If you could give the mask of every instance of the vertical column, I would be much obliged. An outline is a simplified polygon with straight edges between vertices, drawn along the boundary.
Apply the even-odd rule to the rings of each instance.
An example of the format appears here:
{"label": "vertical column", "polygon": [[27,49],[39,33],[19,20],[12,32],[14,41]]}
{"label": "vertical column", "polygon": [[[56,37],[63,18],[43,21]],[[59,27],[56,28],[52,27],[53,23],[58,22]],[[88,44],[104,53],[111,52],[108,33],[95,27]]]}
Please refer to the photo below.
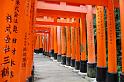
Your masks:
{"label": "vertical column", "polygon": [[56,61],[58,52],[57,46],[58,48],[57,43],[57,28],[58,27],[54,26],[54,58]]}
{"label": "vertical column", "polygon": [[61,62],[61,54],[62,56],[61,49],[61,27],[59,25],[57,28],[57,37],[58,49],[57,61],[60,62]]}
{"label": "vertical column", "polygon": [[46,35],[47,39],[46,37],[47,43],[47,48],[46,55],[49,56],[49,33],[46,33]]}
{"label": "vertical column", "polygon": [[71,27],[71,67],[75,67],[75,50],[76,52],[75,47],[75,27]]}
{"label": "vertical column", "polygon": [[50,54],[50,31],[48,34],[48,56],[51,57]]}
{"label": "vertical column", "polygon": [[94,35],[93,22],[92,8],[92,6],[90,5],[86,6],[88,7],[88,12],[86,16],[87,26],[87,35],[88,49],[88,57],[87,70],[87,75],[90,77],[94,78],[96,75],[96,65],[95,54],[95,50],[94,39]]}
{"label": "vertical column", "polygon": [[36,35],[36,39],[34,52],[37,53],[37,50],[38,46],[37,48],[38,44],[38,37]]}
{"label": "vertical column", "polygon": [[84,14],[82,14],[80,20],[80,29],[81,43],[81,55],[80,68],[80,72],[85,73],[87,72],[87,64],[86,51],[87,53],[86,48],[86,25],[85,27],[86,23],[86,15]]}
{"label": "vertical column", "polygon": [[97,36],[97,74],[96,78],[98,82],[103,81],[104,82],[106,79],[106,74],[107,70],[106,63],[106,44],[105,31],[105,27],[104,23],[105,25],[104,20],[104,7],[102,6],[97,6],[96,9],[96,22],[97,30],[96,28]]}
{"label": "vertical column", "polygon": [[118,82],[117,66],[117,59],[116,44],[116,33],[115,22],[114,9],[114,5],[113,0],[109,0],[108,2],[107,11],[107,25],[108,39],[108,69],[107,78],[106,82]]}
{"label": "vertical column", "polygon": [[[16,4],[17,2],[19,6],[21,4],[23,4],[23,6],[21,5],[20,10],[22,10],[24,11],[20,13],[20,16],[23,16],[22,15],[22,13],[26,16],[21,18],[21,17],[20,18],[22,19],[17,23],[21,24],[20,25],[20,27],[24,27],[22,25],[23,22],[24,23],[25,29],[23,28],[23,31],[18,33],[22,34],[20,33],[24,32],[23,35],[20,36],[24,36],[21,38],[24,40],[23,43],[22,48],[23,46],[22,52],[19,53],[22,53],[21,64],[21,69],[20,74],[21,72],[20,76],[21,74],[20,78],[20,82],[25,82],[27,78],[29,78],[28,72],[26,72],[30,69],[28,69],[29,61],[30,56],[29,58],[30,51],[30,47],[29,49],[30,45],[30,41],[29,41],[31,30],[30,23],[31,25],[31,17],[30,19],[31,15],[30,13],[31,7],[31,1],[27,0],[19,0],[19,3],[17,0]],[[17,8],[18,8],[18,6],[14,7]],[[19,9],[15,10],[18,11],[18,10]],[[21,20],[22,20],[24,21],[22,22]],[[24,80],[22,78],[23,76]]]}
{"label": "vertical column", "polygon": [[61,61],[64,66],[66,63],[66,40],[65,27],[61,27],[61,38],[62,50],[62,59],[61,57],[62,60]]}
{"label": "vertical column", "polygon": [[44,54],[45,52],[45,33],[43,33],[43,55],[46,55]]}
{"label": "vertical column", "polygon": [[70,66],[71,62],[71,31],[70,27],[66,27],[66,35],[67,47],[66,60],[66,65],[69,66]]}
{"label": "vertical column", "polygon": [[124,10],[123,12],[124,8],[124,0],[120,0],[120,12],[121,26],[121,42],[122,56],[122,72],[120,76],[120,80],[121,78],[120,82],[124,82],[124,23],[123,25],[124,21]]}
{"label": "vertical column", "polygon": [[50,33],[51,37],[50,35],[51,39],[51,52],[50,50],[51,57],[54,57],[54,29],[55,28],[51,27],[51,35]]}
{"label": "vertical column", "polygon": [[75,69],[78,70],[80,69],[80,36],[79,38],[80,34],[80,29],[78,23],[79,25],[79,19],[76,19],[77,25],[75,28],[75,44],[76,48],[75,55],[76,53],[75,58]]}
{"label": "vertical column", "polygon": [[47,51],[47,35],[48,34],[44,33],[44,54],[46,57],[47,53],[46,55]]}
{"label": "vertical column", "polygon": [[[0,23],[1,27],[0,34],[1,38],[0,43],[1,49],[0,54],[1,52],[0,59],[0,82],[9,82],[11,80],[15,81],[16,80],[13,80],[17,78],[17,81],[18,80],[17,76],[18,77],[16,74],[16,72],[18,71],[11,69],[15,67],[15,63],[17,64],[18,61],[15,61],[13,57],[13,56],[17,56],[18,55],[14,55],[12,52],[13,47],[12,46],[13,42],[12,44],[13,35],[12,37],[13,32],[14,22],[13,20],[14,16],[14,12],[15,0],[11,1],[13,0],[7,0],[3,1],[0,1],[1,5],[0,3],[0,12],[3,12],[1,13],[0,14]],[[14,63],[14,64],[12,63],[13,61]]]}
{"label": "vertical column", "polygon": [[42,37],[43,39],[42,34],[41,32],[40,37],[40,50],[39,48],[40,52],[41,54],[43,51],[43,44]]}

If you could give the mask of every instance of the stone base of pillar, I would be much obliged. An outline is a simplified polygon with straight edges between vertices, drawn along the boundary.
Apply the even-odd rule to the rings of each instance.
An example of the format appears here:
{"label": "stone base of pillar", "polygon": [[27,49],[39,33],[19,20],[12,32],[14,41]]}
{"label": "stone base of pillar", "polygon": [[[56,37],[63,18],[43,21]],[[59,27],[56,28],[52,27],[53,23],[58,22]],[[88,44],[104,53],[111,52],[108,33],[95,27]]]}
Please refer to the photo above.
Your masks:
{"label": "stone base of pillar", "polygon": [[85,61],[81,60],[80,63],[80,72],[83,73],[87,73],[87,61]]}
{"label": "stone base of pillar", "polygon": [[62,56],[61,61],[62,64],[65,65],[66,65],[66,56]]}
{"label": "stone base of pillar", "polygon": [[43,55],[47,55],[45,53],[47,52],[43,51]]}
{"label": "stone base of pillar", "polygon": [[40,50],[38,49],[34,49],[35,54],[36,53],[40,53]]}
{"label": "stone base of pillar", "polygon": [[118,77],[118,73],[107,73],[106,80],[106,82],[119,82]]}
{"label": "stone base of pillar", "polygon": [[54,59],[57,60],[57,53],[54,53]]}
{"label": "stone base of pillar", "polygon": [[43,48],[40,48],[39,51],[39,53],[43,53]]}
{"label": "stone base of pillar", "polygon": [[71,59],[71,67],[75,67],[75,59]]}
{"label": "stone base of pillar", "polygon": [[96,63],[87,63],[87,76],[91,78],[95,78],[96,76]]}
{"label": "stone base of pillar", "polygon": [[50,56],[53,57],[54,57],[54,50],[51,50],[50,52]]}
{"label": "stone base of pillar", "polygon": [[70,66],[71,62],[71,57],[66,57],[66,65],[69,66]]}
{"label": "stone base of pillar", "polygon": [[46,52],[46,56],[50,57],[50,56],[49,52]]}
{"label": "stone base of pillar", "polygon": [[80,61],[75,61],[75,68],[76,70],[80,70]]}
{"label": "stone base of pillar", "polygon": [[61,62],[61,54],[58,54],[57,57],[57,61],[60,62]]}
{"label": "stone base of pillar", "polygon": [[96,81],[99,82],[105,82],[106,80],[106,76],[107,70],[106,66],[105,68],[99,67],[97,67],[96,77]]}
{"label": "stone base of pillar", "polygon": [[120,76],[120,82],[124,82],[124,74],[121,73]]}
{"label": "stone base of pillar", "polygon": [[34,82],[33,77],[32,75],[30,78],[29,76],[29,82]]}
{"label": "stone base of pillar", "polygon": [[32,71],[32,76],[31,76],[25,80],[27,81],[25,82],[34,82],[34,65]]}

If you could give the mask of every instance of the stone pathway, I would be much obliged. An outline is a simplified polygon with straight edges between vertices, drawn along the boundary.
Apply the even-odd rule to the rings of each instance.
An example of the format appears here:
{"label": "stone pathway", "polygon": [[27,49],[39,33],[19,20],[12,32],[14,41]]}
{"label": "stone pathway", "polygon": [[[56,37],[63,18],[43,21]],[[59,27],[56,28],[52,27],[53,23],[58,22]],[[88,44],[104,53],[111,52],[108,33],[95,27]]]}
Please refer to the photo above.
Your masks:
{"label": "stone pathway", "polygon": [[44,56],[41,54],[35,54],[34,57],[35,72],[35,77],[34,75],[35,79],[35,81],[33,82],[89,82],[89,81],[83,78],[77,73],[76,73],[71,69],[67,68],[63,66],[60,66],[60,64],[54,61],[49,58]]}

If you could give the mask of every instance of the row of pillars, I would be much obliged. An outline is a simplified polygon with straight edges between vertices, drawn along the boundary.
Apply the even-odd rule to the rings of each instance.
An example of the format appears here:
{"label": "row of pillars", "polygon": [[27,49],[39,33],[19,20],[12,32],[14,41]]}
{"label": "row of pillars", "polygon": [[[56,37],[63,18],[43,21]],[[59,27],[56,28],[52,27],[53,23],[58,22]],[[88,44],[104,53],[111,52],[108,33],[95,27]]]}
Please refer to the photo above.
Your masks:
{"label": "row of pillars", "polygon": [[[88,6],[88,13],[86,14],[82,14],[82,16],[78,19],[75,20],[76,22],[80,24],[80,26],[79,28],[77,23],[77,27],[70,27],[64,26],[66,27],[55,26],[51,27],[51,32],[49,38],[50,36],[50,42],[48,42],[51,47],[45,51],[45,47],[42,47],[43,49],[46,53],[50,53],[51,58],[52,57],[59,62],[60,62],[64,65],[75,67],[76,70],[80,70],[80,72],[85,73],[87,73],[87,76],[93,78],[97,77],[96,78],[97,82],[118,82],[119,76],[117,70],[117,62],[116,35],[115,18],[114,13],[114,9],[113,2],[109,1],[111,2],[108,2],[108,6],[106,7],[107,13],[107,27],[106,29],[105,25],[104,16],[104,7],[100,6],[96,6],[96,32],[97,48],[95,48],[94,37],[93,18],[92,10],[92,6]],[[124,15],[123,11],[124,7],[124,1],[122,0],[120,0],[120,4],[121,20],[121,31],[122,45],[121,43],[122,49],[122,72],[120,75],[120,82],[124,82],[124,60],[123,49],[124,43],[123,45],[124,38],[123,40],[124,34],[123,29],[124,31],[124,25],[123,23],[124,19]],[[107,47],[108,47],[108,53],[106,53],[106,47]],[[106,37],[107,37],[107,46],[106,46]],[[107,36],[106,34],[105,31],[107,28],[107,32]],[[75,21],[74,20],[72,18],[71,22]],[[67,21],[68,21],[68,19],[64,19]],[[43,43],[44,45],[46,44],[44,43]],[[108,60],[107,58],[108,56]]]}

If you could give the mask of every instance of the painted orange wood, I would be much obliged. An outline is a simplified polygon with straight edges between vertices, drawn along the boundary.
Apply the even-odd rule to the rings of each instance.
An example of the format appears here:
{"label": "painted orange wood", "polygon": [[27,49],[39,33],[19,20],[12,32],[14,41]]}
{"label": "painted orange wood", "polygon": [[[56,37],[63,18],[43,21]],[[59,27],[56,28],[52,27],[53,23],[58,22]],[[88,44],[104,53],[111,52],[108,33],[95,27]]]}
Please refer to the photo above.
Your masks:
{"label": "painted orange wood", "polygon": [[81,60],[86,61],[87,60],[86,55],[86,44],[87,46],[86,41],[86,25],[85,27],[86,23],[86,18],[85,14],[82,14],[81,18],[80,19],[80,32],[81,46]]}
{"label": "painted orange wood", "polygon": [[122,73],[124,73],[124,10],[123,12],[124,6],[124,0],[120,0],[120,13],[121,25],[121,42],[122,54]]}
{"label": "painted orange wood", "polygon": [[94,34],[93,21],[92,8],[92,6],[90,5],[88,5],[88,12],[86,16],[87,26],[87,36],[88,50],[88,63],[96,63],[95,55],[95,51],[94,38]]}
{"label": "painted orange wood", "polygon": [[61,53],[61,27],[59,25],[57,28],[57,37],[58,49],[58,55],[62,54]]}
{"label": "painted orange wood", "polygon": [[66,33],[65,35],[66,31],[65,33],[65,27],[61,27],[61,39],[62,51],[62,55],[65,55],[66,53]]}
{"label": "painted orange wood", "polygon": [[104,20],[104,7],[102,6],[97,6],[96,9],[96,28],[97,26],[96,33],[97,31],[96,35],[97,34],[96,38],[97,36],[97,66],[100,67],[106,67],[106,42],[105,31],[105,27],[104,23],[105,25]]}
{"label": "painted orange wood", "polygon": [[[15,65],[10,65],[12,64],[11,61],[11,60],[15,62],[14,63],[18,61],[13,60],[13,58],[12,47],[13,49],[12,44],[11,38],[12,40],[13,36],[11,33],[13,33],[12,29],[13,30],[14,23],[13,25],[14,21],[13,23],[14,12],[13,14],[14,10],[15,0],[11,1],[13,0],[3,0],[5,1],[0,1],[0,13],[1,11],[0,16],[0,27],[1,25],[0,32],[0,39],[1,37],[0,43],[1,49],[0,54],[1,52],[0,59],[0,73],[1,71],[0,78],[0,82],[10,81],[10,79],[14,81],[15,80],[16,82],[16,77],[18,77],[15,73],[18,71],[11,69],[15,67]],[[13,74],[16,76],[11,75]],[[11,72],[12,74],[9,73]]]}
{"label": "painted orange wood", "polygon": [[67,27],[66,28],[66,35],[67,47],[67,54],[66,52],[67,56],[67,57],[71,57],[71,28]]}
{"label": "painted orange wood", "polygon": [[55,25],[54,30],[54,53],[58,53],[58,49],[57,36],[57,27]]}
{"label": "painted orange wood", "polygon": [[55,28],[51,27],[51,34],[50,32],[51,38],[50,37],[51,41],[50,39],[51,42],[51,50],[54,50],[54,29]]}
{"label": "painted orange wood", "polygon": [[75,45],[75,27],[71,27],[71,58],[72,60],[75,59],[75,54],[76,56],[75,50],[76,52]]}
{"label": "painted orange wood", "polygon": [[[107,0],[62,0],[61,1],[62,2],[67,2],[67,4],[76,5],[85,5],[83,4],[87,5],[91,5],[104,6],[108,6],[107,2],[109,1]],[[59,3],[60,1],[61,0],[46,0],[44,1],[46,1],[54,3]],[[114,5],[115,7],[119,7],[119,3],[118,0],[114,0]],[[40,1],[42,0],[37,0]]]}
{"label": "painted orange wood", "polygon": [[[80,29],[81,28],[77,27],[75,29],[75,44],[76,48],[75,46],[76,50],[75,53],[76,61],[80,61],[81,58],[80,53]],[[78,18],[77,21],[79,20]]]}
{"label": "painted orange wood", "polygon": [[116,44],[116,33],[115,20],[114,9],[113,0],[111,0],[108,2],[107,13],[107,24],[108,38],[108,72],[111,73],[116,73],[117,71],[117,59]]}
{"label": "painted orange wood", "polygon": [[44,35],[40,34],[40,48],[43,48],[43,36]]}

